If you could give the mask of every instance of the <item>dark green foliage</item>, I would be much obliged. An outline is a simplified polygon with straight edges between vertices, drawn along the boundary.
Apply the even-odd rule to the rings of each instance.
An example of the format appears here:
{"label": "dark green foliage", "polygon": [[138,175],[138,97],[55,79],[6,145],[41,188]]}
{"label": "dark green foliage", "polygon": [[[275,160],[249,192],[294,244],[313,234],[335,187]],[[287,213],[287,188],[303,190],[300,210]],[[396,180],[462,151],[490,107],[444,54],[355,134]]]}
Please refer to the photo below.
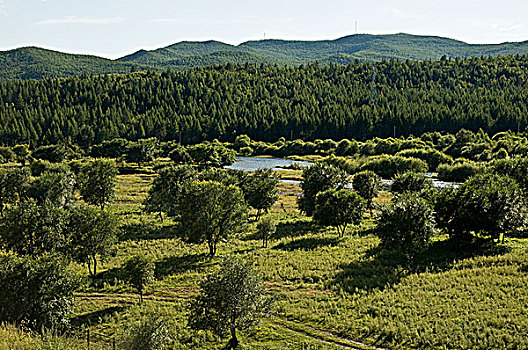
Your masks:
{"label": "dark green foliage", "polygon": [[90,154],[92,157],[99,158],[101,157],[106,158],[119,158],[126,153],[130,142],[127,140],[120,138],[109,140],[105,140],[100,144],[92,146],[90,150]]}
{"label": "dark green foliage", "polygon": [[3,163],[7,163],[16,161],[16,155],[13,150],[9,147],[8,147],[2,146],[4,147],[0,147],[0,161]]}
{"label": "dark green foliage", "polygon": [[12,250],[20,254],[34,255],[52,252],[66,253],[68,246],[67,228],[68,218],[67,212],[62,208],[52,205],[48,200],[40,203],[30,200],[21,201],[17,206],[8,207],[0,220],[0,237],[3,244],[7,250]]}
{"label": "dark green foliage", "polygon": [[115,250],[114,246],[117,241],[118,227],[117,217],[113,214],[109,212],[96,209],[96,208],[84,205],[81,205],[73,208],[70,214],[68,226],[70,237],[70,253],[74,260],[78,262],[87,264],[89,273],[94,277],[97,273],[97,266],[98,260],[104,259],[111,255]]}
{"label": "dark green foliage", "polygon": [[479,174],[484,172],[485,166],[479,163],[468,161],[460,160],[451,165],[447,164],[443,164],[439,165],[438,170],[438,178],[443,181],[458,182],[463,182],[472,176]]}
{"label": "dark green foliage", "polygon": [[257,220],[258,220],[263,210],[267,212],[278,199],[278,191],[277,187],[279,179],[273,175],[273,171],[270,169],[259,169],[249,176],[245,177],[245,181],[242,182],[240,186],[244,194],[244,197],[248,205],[257,210]]}
{"label": "dark green foliage", "polygon": [[157,141],[153,137],[148,139],[141,139],[135,142],[130,142],[127,146],[125,153],[125,157],[128,162],[132,162],[137,163],[140,167],[141,163],[148,162],[154,160],[155,155],[156,151],[156,145]]}
{"label": "dark green foliage", "polygon": [[361,196],[354,192],[343,189],[339,190],[331,189],[318,193],[315,199],[315,210],[313,214],[314,219],[317,224],[325,226],[335,226],[340,237],[343,237],[348,225],[359,225],[363,216],[365,208],[365,202]]}
{"label": "dark green foliage", "polygon": [[188,325],[195,330],[209,330],[221,337],[231,335],[230,347],[235,349],[238,345],[236,331],[248,329],[258,324],[260,316],[269,310],[270,300],[264,297],[264,285],[259,277],[249,263],[244,263],[237,259],[232,258],[224,262],[220,270],[205,277],[200,284],[201,292],[193,301],[191,305]]}
{"label": "dark green foliage", "polygon": [[171,216],[178,216],[178,207],[180,200],[185,194],[191,181],[195,180],[197,176],[197,171],[192,167],[184,165],[179,166],[170,166],[159,170],[158,175],[154,180],[144,203],[145,211],[149,213],[158,213],[161,219],[163,212]]}
{"label": "dark green foliage", "polygon": [[413,192],[414,193],[422,193],[431,191],[433,188],[433,184],[432,180],[428,176],[423,173],[419,173],[411,171],[407,172],[398,174],[393,177],[393,182],[391,186],[391,191],[395,193]]}
{"label": "dark green foliage", "polygon": [[220,144],[214,143],[203,143],[192,146],[190,146],[187,150],[194,163],[198,164],[202,168],[215,167],[220,168],[229,165],[233,164],[235,162],[236,152]]}
{"label": "dark green foliage", "polygon": [[84,201],[90,204],[97,205],[104,209],[105,205],[112,199],[115,194],[115,190],[117,169],[114,161],[99,159],[97,159],[82,167],[82,171],[79,175],[79,181],[80,193]]}
{"label": "dark green foliage", "polygon": [[143,293],[146,286],[154,280],[154,272],[155,266],[153,262],[146,256],[136,255],[129,259],[124,265],[123,269],[126,275],[128,282],[137,290],[140,295],[140,302],[144,301],[143,300]]}
{"label": "dark green foliage", "polygon": [[55,144],[53,145],[41,146],[36,149],[32,153],[32,158],[44,160],[54,163],[58,163],[68,159],[73,155],[73,151],[63,144]]}
{"label": "dark green foliage", "polygon": [[428,201],[412,194],[407,193],[399,196],[390,204],[382,208],[377,219],[376,233],[382,241],[381,245],[387,249],[401,251],[410,261],[416,253],[428,246],[433,235],[435,226],[434,213],[432,206]]}
{"label": "dark green foliage", "polygon": [[26,167],[24,168],[4,169],[0,169],[0,215],[3,211],[6,204],[14,204],[21,199],[25,197],[27,188],[29,187],[30,179],[30,170]]}
{"label": "dark green foliage", "polygon": [[381,183],[381,177],[375,173],[371,171],[366,170],[354,174],[353,181],[353,186],[354,190],[358,192],[358,194],[366,200],[366,206],[372,216],[372,209],[373,198],[377,197],[378,193]]}
{"label": "dark green foliage", "polygon": [[399,156],[382,155],[369,158],[360,168],[361,171],[366,170],[370,170],[384,178],[390,178],[399,173],[410,171],[419,172],[423,172],[427,171],[427,164],[422,160],[414,158],[407,158]]}
{"label": "dark green foliage", "polygon": [[27,160],[31,154],[31,152],[29,149],[29,145],[25,144],[18,144],[13,147],[13,152],[15,153],[16,159],[19,162],[24,166],[25,165]]}
{"label": "dark green foliage", "polygon": [[[338,140],[348,138],[365,139],[373,136],[392,137],[396,126],[397,136],[420,135],[433,129],[454,133],[463,128],[476,131],[480,128],[489,133],[527,128],[528,108],[525,103],[527,75],[525,68],[528,56],[509,56],[494,58],[469,58],[441,62],[383,61],[373,64],[356,63],[345,66],[318,66],[314,64],[296,68],[273,66],[224,66],[163,73],[146,72],[123,75],[87,76],[56,80],[0,82],[0,139],[5,146],[29,142],[32,146],[73,142],[85,147],[120,137],[134,141],[142,138],[155,137],[161,140],[181,140],[186,145],[216,138],[224,141],[233,141],[237,135],[245,134],[254,140],[275,141],[280,138],[301,138],[306,141],[322,140],[316,144],[312,142],[278,143],[267,149],[272,152],[283,146],[283,152],[331,152],[335,145],[326,139]],[[435,149],[455,157],[464,154],[478,160],[493,156],[495,149],[483,138],[472,132],[453,139],[447,135],[435,136]],[[425,148],[426,144],[415,144],[403,139],[393,139],[375,147],[370,145],[359,150],[362,154],[369,155],[388,150],[392,155],[404,149]],[[344,144],[335,148],[337,154],[351,154],[355,147]],[[95,147],[91,152],[97,156],[107,156]],[[251,147],[258,155],[263,149],[252,143]],[[503,147],[512,155],[508,145]],[[377,78],[372,86],[373,73]]]}
{"label": "dark green foliage", "polygon": [[76,184],[74,176],[70,171],[60,171],[56,172],[46,171],[31,183],[27,193],[29,197],[34,198],[38,204],[50,203],[51,204],[62,208],[67,207],[75,201],[74,194],[75,184]]}
{"label": "dark green foliage", "polygon": [[0,256],[0,321],[5,322],[10,322],[25,326],[37,331],[47,328],[57,331],[66,331],[69,327],[69,320],[73,311],[74,292],[79,283],[79,279],[67,269],[67,264],[61,260],[54,257],[45,257],[37,259],[30,257],[21,257],[10,255]]}
{"label": "dark green foliage", "polygon": [[192,162],[192,158],[191,157],[187,151],[186,148],[180,145],[176,145],[169,153],[169,157],[173,162],[178,163],[187,164]]}
{"label": "dark green foliage", "polygon": [[227,238],[239,230],[246,219],[247,208],[244,199],[242,191],[237,187],[233,185],[226,185],[218,182],[210,181],[201,181],[191,183],[188,185],[184,195],[180,199],[178,209],[178,219],[181,225],[180,232],[189,242],[200,243],[206,242],[209,248],[209,256],[215,256],[218,242]]}
{"label": "dark green foliage", "polygon": [[339,168],[321,163],[315,163],[314,165],[303,170],[303,179],[301,183],[301,187],[303,191],[303,196],[298,199],[299,208],[309,216],[312,216],[315,209],[315,199],[318,193],[331,189],[343,189],[349,182],[349,175]]}
{"label": "dark green foliage", "polygon": [[526,206],[526,200],[518,184],[510,177],[491,174],[473,176],[463,184],[454,192],[445,192],[437,200],[440,215],[439,226],[453,237],[460,239],[470,239],[474,233],[483,238],[499,239],[501,234],[505,235],[525,228],[527,211]]}

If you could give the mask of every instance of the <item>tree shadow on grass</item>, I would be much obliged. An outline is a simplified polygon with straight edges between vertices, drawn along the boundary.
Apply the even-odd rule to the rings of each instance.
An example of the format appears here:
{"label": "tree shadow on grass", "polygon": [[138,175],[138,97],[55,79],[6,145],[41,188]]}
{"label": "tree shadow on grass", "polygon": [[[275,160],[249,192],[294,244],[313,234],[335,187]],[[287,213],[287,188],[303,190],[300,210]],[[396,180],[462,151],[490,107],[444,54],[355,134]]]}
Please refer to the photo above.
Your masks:
{"label": "tree shadow on grass", "polygon": [[122,311],[126,308],[123,306],[110,306],[110,307],[74,317],[71,321],[72,328],[81,328],[84,326],[89,326],[101,323],[106,316],[110,316]]}
{"label": "tree shadow on grass", "polygon": [[176,226],[178,225],[168,225],[160,226],[150,223],[133,223],[131,224],[123,225],[121,228],[122,234],[120,237],[120,241],[131,240],[149,240],[175,238]]}
{"label": "tree shadow on grass", "polygon": [[[310,233],[314,233],[320,230],[320,227],[314,224],[311,220],[307,218],[292,220],[277,223],[275,232],[269,240],[278,240],[287,237],[292,238],[296,237],[303,236]],[[257,232],[253,233],[240,238],[245,241],[254,240],[262,240],[262,238]]]}
{"label": "tree shadow on grass", "polygon": [[336,246],[339,242],[338,238],[328,238],[312,237],[307,238],[303,238],[297,239],[287,243],[281,243],[273,247],[273,249],[286,250],[284,251],[305,250],[313,250],[325,246]]}
{"label": "tree shadow on grass", "polygon": [[95,287],[99,288],[103,288],[105,284],[113,286],[118,284],[120,280],[121,281],[126,280],[125,271],[121,268],[113,268],[97,273],[91,280],[91,284]]}
{"label": "tree shadow on grass", "polygon": [[169,275],[179,274],[190,270],[203,271],[205,265],[209,263],[210,260],[206,254],[189,254],[181,256],[175,256],[167,257],[155,263],[155,276],[159,279]]}
{"label": "tree shadow on grass", "polygon": [[375,289],[383,290],[387,287],[397,284],[403,278],[413,273],[432,272],[440,272],[452,269],[456,261],[479,256],[493,256],[505,254],[510,250],[506,247],[486,240],[477,240],[462,243],[451,240],[436,241],[426,249],[416,255],[410,260],[398,251],[377,247],[368,251],[363,260],[339,267],[343,270],[337,274],[333,283],[348,292],[352,293],[358,290],[364,290],[369,291]]}

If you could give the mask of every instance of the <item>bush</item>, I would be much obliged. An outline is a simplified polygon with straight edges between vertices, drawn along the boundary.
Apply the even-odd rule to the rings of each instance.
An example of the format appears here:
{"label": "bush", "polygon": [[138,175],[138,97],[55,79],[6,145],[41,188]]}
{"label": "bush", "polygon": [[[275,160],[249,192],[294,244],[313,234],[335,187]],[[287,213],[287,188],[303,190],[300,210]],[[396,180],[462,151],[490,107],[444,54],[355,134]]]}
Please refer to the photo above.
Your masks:
{"label": "bush", "polygon": [[422,160],[414,158],[407,158],[399,156],[381,155],[383,156],[375,156],[370,158],[360,167],[360,171],[366,170],[370,170],[384,178],[390,178],[397,174],[409,171],[420,172],[426,172],[428,169],[426,162]]}
{"label": "bush", "polygon": [[426,162],[428,166],[430,171],[436,171],[438,166],[441,164],[450,164],[453,162],[453,158],[437,150],[431,149],[407,149],[396,153],[396,156],[400,156],[410,158],[415,158],[420,159]]}
{"label": "bush", "polygon": [[393,182],[391,187],[391,191],[395,193],[413,192],[414,193],[429,191],[433,188],[433,182],[429,177],[422,173],[420,173],[409,171],[410,172],[400,173],[393,177]]}
{"label": "bush", "polygon": [[377,219],[377,225],[376,232],[380,239],[383,247],[400,251],[411,261],[415,253],[427,247],[434,233],[435,222],[433,209],[430,203],[424,199],[412,194],[404,194],[395,198],[393,203],[381,209],[381,213]]}
{"label": "bush", "polygon": [[470,161],[460,161],[462,162],[457,162],[451,165],[446,164],[442,164],[438,166],[438,178],[443,181],[458,182],[463,182],[472,176],[481,173],[485,171],[485,167],[483,165]]}
{"label": "bush", "polygon": [[335,226],[340,237],[343,236],[348,225],[359,225],[363,216],[365,208],[365,202],[361,196],[354,192],[343,189],[339,190],[331,189],[318,193],[315,199],[314,221],[320,225],[327,226]]}

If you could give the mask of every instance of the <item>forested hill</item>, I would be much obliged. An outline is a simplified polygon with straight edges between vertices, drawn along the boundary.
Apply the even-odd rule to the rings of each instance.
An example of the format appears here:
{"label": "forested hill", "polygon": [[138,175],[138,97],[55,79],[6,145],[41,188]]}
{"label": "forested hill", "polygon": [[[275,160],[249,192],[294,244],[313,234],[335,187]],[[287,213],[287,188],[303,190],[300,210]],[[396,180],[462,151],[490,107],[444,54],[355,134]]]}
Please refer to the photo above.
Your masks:
{"label": "forested hill", "polygon": [[119,75],[88,76],[57,79],[0,82],[0,141],[5,144],[25,143],[38,144],[56,143],[67,140],[84,146],[117,137],[133,139],[155,136],[161,139],[176,139],[181,129],[184,143],[198,142],[207,139],[233,140],[238,134],[248,134],[252,139],[274,141],[281,137],[311,140],[319,138],[364,138],[374,136],[392,136],[395,128],[397,135],[419,135],[426,131],[439,130],[455,132],[461,128],[493,132],[526,128],[528,113],[528,56],[509,56],[494,58],[478,58],[417,62],[392,60],[375,63],[356,63],[345,66],[332,64],[327,66],[313,64],[294,67],[281,67],[270,65],[228,65],[183,71],[141,72]]}
{"label": "forested hill", "polygon": [[116,60],[109,60],[93,56],[73,55],[36,48],[22,48],[10,51],[0,52],[0,79],[35,79],[72,76],[84,73],[93,74],[128,72],[132,70],[148,70],[163,71],[167,69],[179,70],[223,64],[241,64],[245,63],[262,64],[295,65],[317,61],[321,64],[335,63],[346,64],[357,61],[374,61],[393,58],[400,60],[438,60],[443,56],[455,58],[524,54],[528,54],[528,42],[508,43],[493,45],[472,45],[459,41],[445,38],[428,36],[416,36],[407,34],[377,35],[357,34],[335,40],[317,41],[296,41],[274,40],[250,41],[234,46],[216,41],[194,42],[182,42],[152,51],[141,50],[135,53]]}

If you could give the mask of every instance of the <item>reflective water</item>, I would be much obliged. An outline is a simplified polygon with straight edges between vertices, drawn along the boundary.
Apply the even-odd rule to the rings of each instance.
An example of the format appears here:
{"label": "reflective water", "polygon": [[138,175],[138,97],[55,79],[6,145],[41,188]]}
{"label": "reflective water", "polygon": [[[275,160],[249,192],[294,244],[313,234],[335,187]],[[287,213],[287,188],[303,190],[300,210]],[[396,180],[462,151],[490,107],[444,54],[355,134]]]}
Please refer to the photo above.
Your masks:
{"label": "reflective water", "polygon": [[247,171],[255,171],[259,169],[267,169],[280,170],[281,168],[290,166],[294,164],[304,167],[311,166],[312,164],[311,162],[301,161],[296,161],[288,159],[271,157],[237,157],[235,163],[230,166],[225,167],[228,169],[231,169]]}

